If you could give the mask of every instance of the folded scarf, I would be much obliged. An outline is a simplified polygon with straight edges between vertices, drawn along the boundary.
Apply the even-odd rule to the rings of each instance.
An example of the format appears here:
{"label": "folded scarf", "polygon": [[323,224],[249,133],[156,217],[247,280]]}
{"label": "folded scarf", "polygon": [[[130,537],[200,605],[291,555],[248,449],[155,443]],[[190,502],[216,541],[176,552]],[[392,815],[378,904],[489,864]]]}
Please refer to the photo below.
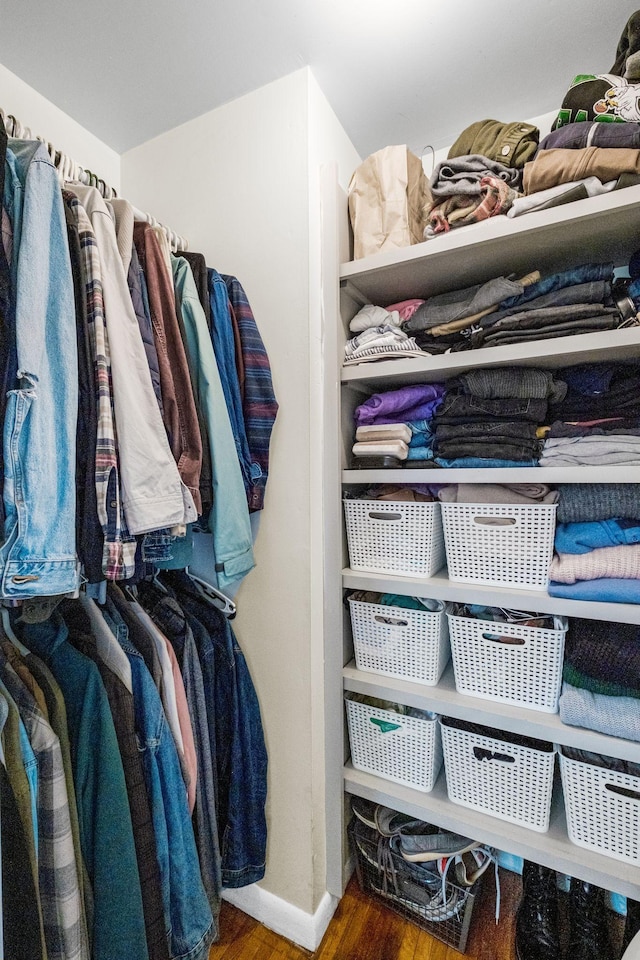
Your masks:
{"label": "folded scarf", "polygon": [[576,688],[564,681],[559,702],[559,712],[562,722],[568,725],[581,727],[613,736],[640,742],[640,712],[636,698],[616,697],[609,697]]}

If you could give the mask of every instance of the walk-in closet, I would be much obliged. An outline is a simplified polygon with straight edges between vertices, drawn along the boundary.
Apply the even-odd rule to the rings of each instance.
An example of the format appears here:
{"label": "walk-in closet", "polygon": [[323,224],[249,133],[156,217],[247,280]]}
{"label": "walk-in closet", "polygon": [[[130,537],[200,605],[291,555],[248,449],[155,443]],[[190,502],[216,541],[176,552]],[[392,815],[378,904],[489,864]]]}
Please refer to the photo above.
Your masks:
{"label": "walk-in closet", "polygon": [[419,4],[239,2],[51,7],[6,0],[0,44],[0,467],[0,960],[563,960],[640,959],[640,11],[628,0],[611,10],[537,0],[518,12],[501,0],[479,9],[463,0],[435,10]]}

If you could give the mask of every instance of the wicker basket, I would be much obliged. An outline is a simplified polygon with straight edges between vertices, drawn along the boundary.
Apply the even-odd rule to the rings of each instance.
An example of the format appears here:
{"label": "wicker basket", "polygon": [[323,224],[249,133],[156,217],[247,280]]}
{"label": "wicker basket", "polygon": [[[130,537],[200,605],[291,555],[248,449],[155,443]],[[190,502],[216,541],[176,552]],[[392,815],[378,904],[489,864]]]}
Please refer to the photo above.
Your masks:
{"label": "wicker basket", "polygon": [[357,701],[346,699],[349,736],[353,766],[359,769],[398,783],[405,784],[428,793],[433,789],[442,764],[442,748],[437,720],[407,716],[379,708]]}
{"label": "wicker basket", "polygon": [[444,722],[441,726],[448,796],[452,802],[540,832],[548,831],[556,750],[535,749],[449,726]]}
{"label": "wicker basket", "polygon": [[561,686],[564,649],[567,621],[563,619],[560,629],[546,629],[506,623],[488,621],[448,614],[449,632],[457,692],[492,701],[517,704],[522,707],[553,713],[557,713]]}
{"label": "wicker basket", "polygon": [[444,609],[434,612],[363,602],[350,599],[349,603],[356,663],[358,669],[392,677],[397,677],[417,681],[427,685],[436,685],[449,659],[449,649],[447,623]]}
{"label": "wicker basket", "polygon": [[640,862],[640,778],[566,757],[560,753],[560,761],[568,834],[574,844],[637,866]]}
{"label": "wicker basket", "polygon": [[431,576],[445,564],[445,553],[439,502],[426,502],[420,503],[389,501],[344,499],[344,510],[351,569],[373,572],[425,578]]}
{"label": "wicker basket", "polygon": [[557,504],[475,504],[441,503],[449,580],[489,585],[520,586],[544,591],[548,584],[548,573],[552,558]]}

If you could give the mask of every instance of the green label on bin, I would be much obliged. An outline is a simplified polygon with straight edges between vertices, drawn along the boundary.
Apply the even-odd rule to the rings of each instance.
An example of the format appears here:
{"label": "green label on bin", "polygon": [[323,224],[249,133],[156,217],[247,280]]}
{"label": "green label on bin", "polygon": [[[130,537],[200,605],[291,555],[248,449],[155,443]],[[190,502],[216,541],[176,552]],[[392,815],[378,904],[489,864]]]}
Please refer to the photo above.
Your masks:
{"label": "green label on bin", "polygon": [[370,717],[370,722],[371,722],[380,728],[381,732],[385,733],[390,732],[394,730],[401,729],[401,725],[392,723],[391,722],[372,717]]}

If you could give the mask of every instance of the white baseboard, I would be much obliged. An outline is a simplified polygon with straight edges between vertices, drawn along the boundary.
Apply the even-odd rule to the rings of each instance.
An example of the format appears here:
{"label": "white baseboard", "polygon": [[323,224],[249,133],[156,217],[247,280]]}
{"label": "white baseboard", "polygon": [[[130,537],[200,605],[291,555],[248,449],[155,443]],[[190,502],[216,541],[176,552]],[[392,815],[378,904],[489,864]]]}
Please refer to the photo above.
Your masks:
{"label": "white baseboard", "polygon": [[224,890],[222,897],[227,901],[278,934],[313,952],[319,945],[338,904],[338,899],[325,892],[314,914],[310,914],[265,890],[255,883],[244,888]]}

